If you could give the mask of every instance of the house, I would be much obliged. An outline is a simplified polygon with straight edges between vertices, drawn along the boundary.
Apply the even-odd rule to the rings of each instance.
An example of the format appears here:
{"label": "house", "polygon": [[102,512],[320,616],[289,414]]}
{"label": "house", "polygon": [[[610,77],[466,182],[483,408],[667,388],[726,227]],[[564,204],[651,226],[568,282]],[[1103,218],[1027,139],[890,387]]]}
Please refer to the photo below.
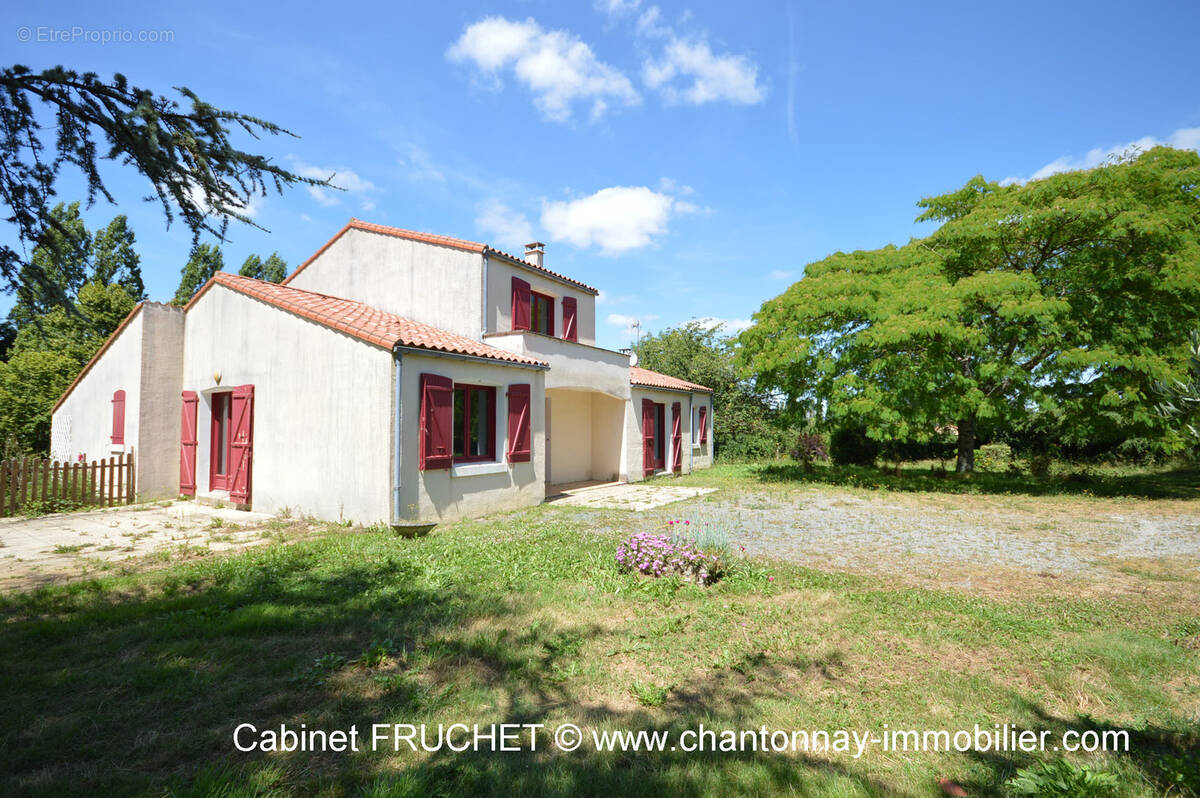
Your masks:
{"label": "house", "polygon": [[218,272],[183,309],[147,301],[134,309],[53,408],[52,456],[62,461],[134,451],[137,488],[145,499],[183,494],[274,513],[286,509],[319,517],[420,526],[540,503],[566,483],[639,481],[652,474],[686,473],[712,464],[712,392],[704,386],[632,366],[629,355],[595,346],[596,289],[544,267],[544,245],[534,242],[521,259],[483,244],[352,220],[280,285]]}

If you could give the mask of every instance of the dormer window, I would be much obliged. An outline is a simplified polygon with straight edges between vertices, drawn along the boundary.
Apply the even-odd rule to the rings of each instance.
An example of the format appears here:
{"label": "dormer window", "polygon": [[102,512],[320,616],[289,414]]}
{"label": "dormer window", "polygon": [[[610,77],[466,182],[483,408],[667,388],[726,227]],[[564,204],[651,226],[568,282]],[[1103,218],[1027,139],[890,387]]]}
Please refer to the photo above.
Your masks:
{"label": "dormer window", "polygon": [[555,302],[553,297],[535,292],[531,292],[530,321],[530,327],[531,331],[550,336],[555,336],[554,312]]}

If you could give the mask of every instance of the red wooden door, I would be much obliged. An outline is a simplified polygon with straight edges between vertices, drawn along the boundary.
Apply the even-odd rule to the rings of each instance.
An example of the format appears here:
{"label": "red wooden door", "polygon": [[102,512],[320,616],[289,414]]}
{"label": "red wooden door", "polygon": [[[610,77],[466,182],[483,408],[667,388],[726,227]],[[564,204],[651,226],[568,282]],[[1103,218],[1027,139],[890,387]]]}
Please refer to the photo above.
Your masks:
{"label": "red wooden door", "polygon": [[642,404],[643,459],[644,476],[649,476],[653,474],[655,469],[655,442],[656,436],[655,432],[656,416],[655,403],[647,399],[643,399]]}
{"label": "red wooden door", "polygon": [[672,471],[677,472],[681,472],[682,457],[682,431],[681,402],[674,402],[672,405]]}
{"label": "red wooden door", "polygon": [[232,409],[231,394],[227,392],[213,394],[211,408],[210,459],[210,490],[229,490],[231,486],[232,442]]}
{"label": "red wooden door", "polygon": [[231,403],[231,455],[230,500],[237,505],[249,507],[251,502],[253,447],[254,385],[244,385],[233,388]]}
{"label": "red wooden door", "polygon": [[655,403],[654,406],[656,415],[655,424],[655,460],[654,465],[656,470],[660,471],[665,468],[666,446],[666,427],[665,406],[661,403]]}
{"label": "red wooden door", "polygon": [[197,437],[196,432],[198,395],[192,391],[183,391],[182,396],[181,428],[180,481],[180,494],[194,496],[196,491],[196,457]]}

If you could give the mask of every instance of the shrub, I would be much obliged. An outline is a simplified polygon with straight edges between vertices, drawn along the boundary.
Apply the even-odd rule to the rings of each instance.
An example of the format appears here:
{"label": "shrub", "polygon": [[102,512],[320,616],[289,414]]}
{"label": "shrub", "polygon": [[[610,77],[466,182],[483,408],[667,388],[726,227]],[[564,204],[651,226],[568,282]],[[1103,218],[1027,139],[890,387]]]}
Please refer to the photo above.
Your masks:
{"label": "shrub", "polygon": [[666,522],[671,536],[671,542],[676,545],[690,545],[709,554],[728,553],[730,538],[728,530],[721,524],[702,518],[674,520]]}
{"label": "shrub", "polygon": [[829,447],[829,455],[836,464],[843,465],[850,465],[869,466],[873,465],[879,453],[879,443],[868,437],[865,430],[860,427],[846,426],[838,429],[832,434]]}
{"label": "shrub", "polygon": [[975,466],[978,471],[998,472],[1006,470],[1012,461],[1012,451],[1009,445],[1005,443],[993,443],[979,447],[975,454]]}
{"label": "shrub", "polygon": [[1082,798],[1111,795],[1118,784],[1118,778],[1113,774],[1076,765],[1064,759],[1060,759],[1053,762],[1040,762],[1033,766],[1019,770],[1006,784],[1009,794],[1017,796],[1040,796],[1044,798]]}
{"label": "shrub", "polygon": [[799,462],[805,470],[810,470],[816,460],[825,461],[829,459],[828,447],[824,436],[817,433],[805,432],[798,435],[795,447],[791,451],[791,457]]}
{"label": "shrub", "polygon": [[746,433],[733,437],[723,437],[717,442],[716,455],[719,460],[726,461],[754,461],[774,458],[779,454],[781,447],[779,442],[773,437],[769,435],[750,433]]}
{"label": "shrub", "polygon": [[1031,456],[1029,462],[1029,468],[1031,475],[1038,479],[1045,479],[1049,477],[1053,463],[1053,455],[1049,453],[1039,453]]}
{"label": "shrub", "polygon": [[616,561],[621,571],[633,571],[658,578],[675,574],[687,581],[702,585],[712,585],[724,575],[725,565],[718,556],[704,552],[688,542],[675,542],[666,535],[650,533],[637,533],[621,544],[616,551]]}

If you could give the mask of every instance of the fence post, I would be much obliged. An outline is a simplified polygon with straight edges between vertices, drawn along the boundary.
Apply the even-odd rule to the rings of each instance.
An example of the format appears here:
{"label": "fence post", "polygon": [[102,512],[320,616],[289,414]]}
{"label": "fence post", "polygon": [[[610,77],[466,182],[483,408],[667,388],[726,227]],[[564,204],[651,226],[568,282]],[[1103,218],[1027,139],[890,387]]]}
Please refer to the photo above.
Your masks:
{"label": "fence post", "polygon": [[127,488],[127,496],[126,503],[131,505],[136,499],[136,481],[134,459],[134,454],[132,450],[127,454],[127,467],[128,471]]}
{"label": "fence post", "polygon": [[0,516],[7,516],[7,481],[8,465],[7,461],[0,461]]}

